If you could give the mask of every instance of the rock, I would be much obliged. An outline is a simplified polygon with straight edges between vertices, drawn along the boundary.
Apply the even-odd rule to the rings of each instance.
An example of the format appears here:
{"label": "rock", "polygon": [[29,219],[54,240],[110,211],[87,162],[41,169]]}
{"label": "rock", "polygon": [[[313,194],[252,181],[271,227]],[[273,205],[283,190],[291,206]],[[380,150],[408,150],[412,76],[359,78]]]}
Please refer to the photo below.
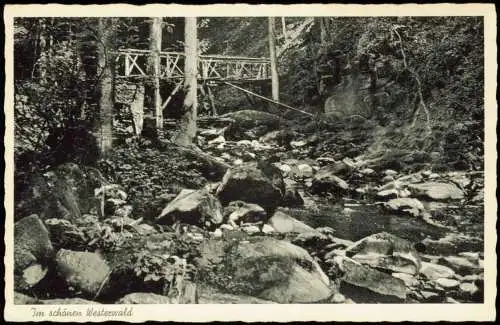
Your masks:
{"label": "rock", "polygon": [[289,165],[285,164],[281,164],[277,166],[282,172],[285,176],[289,174],[292,170],[292,169]]}
{"label": "rock", "polygon": [[275,229],[271,226],[268,224],[264,224],[262,228],[262,233],[267,234],[274,233],[275,231]]}
{"label": "rock", "polygon": [[473,283],[468,282],[464,282],[459,285],[459,289],[463,295],[467,296],[472,295],[478,292],[479,290],[479,288]]}
{"label": "rock", "polygon": [[382,183],[386,183],[389,184],[389,183],[394,181],[394,176],[384,176],[382,179]]}
{"label": "rock", "polygon": [[246,226],[242,227],[242,230],[247,233],[249,234],[253,234],[260,233],[260,228],[254,225],[248,225],[250,226]]}
{"label": "rock", "polygon": [[422,290],[418,293],[420,293],[426,302],[439,302],[440,300],[440,296],[438,293],[430,291]]}
{"label": "rock", "polygon": [[384,202],[384,206],[390,210],[398,212],[405,212],[410,214],[414,216],[418,216],[422,215],[425,211],[423,204],[418,200],[414,198],[395,198],[397,199],[392,199],[385,203]]}
{"label": "rock", "polygon": [[295,175],[295,177],[304,178],[312,177],[314,173],[314,171],[312,167],[310,165],[306,164],[301,164],[297,166],[297,172]]}
{"label": "rock", "polygon": [[215,267],[217,276],[211,283],[231,294],[252,296],[281,303],[298,303],[315,302],[323,300],[330,296],[329,280],[319,266],[305,250],[288,242],[265,237],[250,237],[245,241],[217,242],[213,241],[207,242],[202,246],[199,272],[213,274]]}
{"label": "rock", "polygon": [[318,170],[314,176],[312,182],[312,188],[313,192],[319,193],[324,192],[338,192],[342,193],[350,189],[348,183],[343,180],[332,172],[332,169],[329,165]]}
{"label": "rock", "polygon": [[173,303],[171,299],[165,296],[153,293],[147,292],[137,292],[128,294],[121,298],[117,300],[116,304],[169,304]]}
{"label": "rock", "polygon": [[446,303],[460,304],[459,303],[461,302],[458,302],[458,301],[451,297],[446,297],[446,301],[445,299]]}
{"label": "rock", "polygon": [[60,249],[56,255],[56,268],[58,273],[65,279],[66,283],[77,291],[80,291],[86,295],[93,297],[101,290],[107,281],[110,273],[110,269],[104,259],[97,253],[71,251],[63,249]]}
{"label": "rock", "polygon": [[299,140],[295,141],[291,141],[290,144],[292,147],[293,148],[300,148],[306,145],[307,143],[307,141],[303,140]]}
{"label": "rock", "polygon": [[234,122],[229,127],[225,134],[233,138],[239,138],[244,135],[245,132],[252,128],[261,127],[260,133],[264,134],[267,132],[274,130],[278,128],[280,123],[280,118],[276,115],[269,113],[261,111],[251,110],[241,110],[226,114],[221,117],[231,118]]}
{"label": "rock", "polygon": [[335,264],[343,274],[339,290],[344,295],[352,299],[357,303],[363,302],[367,303],[384,302],[403,302],[406,298],[406,287],[404,282],[400,279],[395,278],[388,274],[384,273],[363,265],[345,256],[337,256],[333,259]]}
{"label": "rock", "polygon": [[213,195],[204,190],[182,190],[176,198],[167,205],[156,219],[156,222],[162,224],[171,224],[179,221],[186,224],[198,225],[202,227],[206,227],[211,228],[222,223],[223,219],[222,206],[218,199]]}
{"label": "rock", "polygon": [[216,129],[218,128],[209,128],[211,129],[207,129],[200,132],[200,135],[210,140],[215,138],[223,134],[226,129],[227,128]]}
{"label": "rock", "polygon": [[343,295],[339,293],[335,293],[331,299],[331,302],[334,303],[344,303],[346,301],[346,297]]}
{"label": "rock", "polygon": [[458,254],[458,256],[463,257],[464,257],[473,263],[478,263],[480,258],[479,253],[480,252],[462,252]]}
{"label": "rock", "polygon": [[242,165],[234,167],[228,170],[224,176],[222,182],[217,190],[217,194],[223,205],[225,205],[232,201],[240,200],[245,202],[258,204],[267,211],[273,211],[282,201],[285,191],[285,187],[280,170],[270,164],[261,164],[247,163]]}
{"label": "rock", "polygon": [[441,287],[445,289],[450,289],[458,287],[460,284],[460,282],[456,280],[447,278],[439,278],[433,281]]}
{"label": "rock", "polygon": [[276,232],[281,233],[311,233],[316,231],[311,227],[300,221],[299,221],[285,213],[280,211],[276,211],[273,215],[268,221],[268,223]]}
{"label": "rock", "polygon": [[470,251],[478,251],[483,250],[483,239],[476,237],[471,237],[467,235],[463,234],[453,233],[449,233],[444,237],[437,239],[439,240],[434,240],[430,238],[427,238],[422,241],[426,248],[426,252],[434,254],[444,255],[453,254],[458,254],[459,252]]}
{"label": "rock", "polygon": [[463,199],[464,195],[463,191],[454,184],[447,183],[431,182],[425,182],[427,183],[411,184],[408,185],[409,190],[415,195],[427,198],[434,200],[458,200]]}
{"label": "rock", "polygon": [[276,142],[281,132],[280,130],[275,130],[277,131],[272,131],[265,134],[266,135],[261,136],[259,140],[262,142],[267,143],[272,142]]}
{"label": "rock", "polygon": [[362,169],[360,172],[361,174],[366,175],[372,175],[376,172],[373,169],[369,168],[364,168],[366,169]]}
{"label": "rock", "polygon": [[31,288],[41,280],[45,276],[46,268],[53,259],[54,255],[53,247],[50,240],[48,231],[40,219],[37,215],[31,215],[20,220],[14,224],[14,288],[21,291]]}
{"label": "rock", "polygon": [[61,219],[56,219],[53,218],[45,220],[45,224],[50,234],[51,241],[56,248],[73,248],[84,247],[88,243],[88,239],[81,227],[78,227],[67,220]]}
{"label": "rock", "polygon": [[73,163],[66,163],[56,167],[45,173],[33,176],[31,184],[27,186],[26,190],[16,195],[16,202],[20,202],[16,209],[16,216],[23,216],[37,213],[43,221],[49,218],[64,219],[74,221],[99,206],[99,198],[94,197],[94,189],[101,187],[105,180],[97,169],[89,167],[79,166]]}
{"label": "rock", "polygon": [[314,232],[301,233],[296,237],[292,240],[292,243],[298,246],[308,249],[308,248],[315,249],[319,249],[325,246],[330,243],[330,239],[328,236],[317,231],[312,231]]}
{"label": "rock", "polygon": [[440,175],[436,173],[433,173],[428,176],[430,180],[431,179],[432,180],[440,178]]}
{"label": "rock", "polygon": [[66,298],[62,299],[50,299],[40,300],[40,303],[46,305],[94,305],[99,304],[101,303],[97,302],[80,298]]}
{"label": "rock", "polygon": [[424,275],[428,280],[435,280],[439,278],[452,278],[455,274],[455,272],[451,269],[445,266],[437,264],[425,262],[422,262],[422,265],[420,270],[420,274]]}
{"label": "rock", "polygon": [[209,145],[218,145],[226,142],[224,136],[221,135],[209,141],[208,142]]}
{"label": "rock", "polygon": [[14,292],[14,304],[17,305],[28,305],[39,304],[39,300],[36,298],[17,292]]}
{"label": "rock", "polygon": [[200,288],[199,293],[199,304],[276,304],[276,302],[261,299],[249,296],[239,295],[235,295],[218,291],[217,289],[205,286]]}
{"label": "rock", "polygon": [[285,196],[284,194],[282,205],[288,207],[300,207],[304,205],[304,200],[302,196],[299,191],[295,188],[291,188],[287,187],[285,191]]}
{"label": "rock", "polygon": [[410,274],[406,273],[392,273],[392,276],[399,279],[403,280],[406,286],[409,287],[416,287],[419,283],[419,282],[415,277]]}
{"label": "rock", "polygon": [[226,224],[223,224],[218,228],[225,231],[230,231],[234,230],[234,227],[230,225]]}
{"label": "rock", "polygon": [[133,227],[137,231],[137,233],[143,236],[150,235],[148,234],[153,234],[157,233],[156,229],[152,226],[147,224],[140,224]]}
{"label": "rock", "polygon": [[219,228],[215,230],[212,235],[213,235],[214,238],[221,238],[223,234],[221,229]]}
{"label": "rock", "polygon": [[473,263],[466,258],[457,256],[449,256],[440,259],[439,263],[447,266],[452,269],[457,273],[461,275],[473,274],[479,272],[483,270],[478,264]]}
{"label": "rock", "polygon": [[374,267],[389,270],[393,272],[399,272],[411,274],[417,274],[421,266],[421,259],[413,244],[403,239],[386,232],[382,232],[363,238],[346,249],[346,255],[356,261]]}
{"label": "rock", "polygon": [[224,210],[224,217],[231,226],[236,227],[243,223],[253,223],[264,222],[266,218],[266,211],[260,206],[256,204],[243,202],[244,201],[232,201]]}
{"label": "rock", "polygon": [[388,169],[384,171],[384,174],[387,176],[394,176],[398,174],[399,173],[395,171],[390,169]]}

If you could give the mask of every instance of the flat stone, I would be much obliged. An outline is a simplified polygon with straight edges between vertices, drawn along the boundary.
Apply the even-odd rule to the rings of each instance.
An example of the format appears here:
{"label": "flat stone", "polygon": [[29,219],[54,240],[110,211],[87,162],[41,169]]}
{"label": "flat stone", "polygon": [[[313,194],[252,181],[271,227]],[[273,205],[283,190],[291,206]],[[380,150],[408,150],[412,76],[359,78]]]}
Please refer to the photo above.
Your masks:
{"label": "flat stone", "polygon": [[455,272],[450,268],[442,265],[431,263],[426,262],[422,262],[421,268],[420,270],[420,274],[423,274],[427,279],[431,280],[435,280],[441,278],[450,278],[454,276]]}
{"label": "flat stone", "polygon": [[459,274],[464,275],[475,273],[481,271],[482,269],[479,264],[475,264],[470,261],[465,257],[453,256],[449,256],[441,259],[440,263],[445,265],[452,269]]}
{"label": "flat stone", "polygon": [[439,278],[435,280],[434,281],[434,282],[444,289],[449,289],[458,287],[460,284],[460,282],[456,280],[447,278]]}
{"label": "flat stone", "polygon": [[409,184],[408,188],[417,195],[424,196],[434,200],[446,200],[450,199],[455,200],[463,199],[464,195],[463,191],[454,184],[447,183],[433,182],[427,182],[425,183],[413,184]]}
{"label": "flat stone", "polygon": [[466,282],[462,283],[459,286],[460,291],[466,294],[471,295],[476,293],[479,289],[474,283]]}
{"label": "flat stone", "polygon": [[419,283],[419,282],[415,277],[410,274],[406,273],[392,273],[392,276],[399,279],[403,280],[406,286],[409,287],[414,287],[418,285]]}

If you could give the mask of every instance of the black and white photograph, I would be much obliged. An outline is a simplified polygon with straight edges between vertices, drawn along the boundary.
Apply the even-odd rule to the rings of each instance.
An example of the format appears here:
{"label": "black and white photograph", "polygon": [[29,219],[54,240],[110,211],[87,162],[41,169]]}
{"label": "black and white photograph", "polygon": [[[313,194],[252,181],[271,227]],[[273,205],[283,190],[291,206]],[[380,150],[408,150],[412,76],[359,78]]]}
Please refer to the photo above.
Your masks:
{"label": "black and white photograph", "polygon": [[113,14],[96,6],[62,11],[66,6],[56,4],[63,14],[32,10],[26,16],[6,9],[6,72],[5,123],[6,235],[7,302],[28,320],[132,319],[142,305],[202,305],[248,305],[257,314],[259,305],[329,305],[333,308],[347,308],[391,305],[393,309],[437,305],[460,311],[461,306],[492,307],[481,318],[494,316],[496,219],[495,174],[495,146],[486,149],[496,138],[496,86],[495,38],[485,32],[495,19],[494,7],[479,5],[480,12],[461,10],[459,14],[407,10],[405,15],[379,11],[374,15],[337,14],[335,10],[316,10],[316,16],[287,9],[265,11],[265,6],[246,5],[252,12],[226,6],[224,10],[169,11],[167,6],[147,11],[131,4]]}

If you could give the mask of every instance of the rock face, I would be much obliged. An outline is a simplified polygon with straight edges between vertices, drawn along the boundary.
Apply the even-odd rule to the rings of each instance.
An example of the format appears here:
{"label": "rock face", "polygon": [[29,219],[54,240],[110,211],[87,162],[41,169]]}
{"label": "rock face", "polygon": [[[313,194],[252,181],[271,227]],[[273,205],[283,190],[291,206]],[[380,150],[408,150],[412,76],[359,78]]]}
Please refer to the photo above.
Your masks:
{"label": "rock face", "polygon": [[39,282],[45,276],[47,266],[53,258],[54,254],[53,247],[51,243],[47,229],[37,215],[32,215],[22,219],[15,223],[14,228],[14,263],[15,289],[22,290],[30,288]]}
{"label": "rock face", "polygon": [[420,196],[434,200],[458,200],[463,199],[464,195],[463,191],[454,184],[447,183],[433,182],[424,182],[426,183],[413,184],[409,184],[408,187],[415,195]]}
{"label": "rock face", "polygon": [[259,134],[262,135],[270,131],[274,130],[278,128],[280,123],[280,118],[276,115],[269,113],[261,111],[251,110],[242,110],[233,112],[223,115],[223,117],[231,118],[234,122],[224,134],[234,139],[238,139],[245,135],[245,132],[253,128],[259,128]]}
{"label": "rock face", "polygon": [[80,218],[82,214],[88,213],[99,204],[94,195],[94,189],[99,188],[105,181],[99,171],[93,168],[87,167],[81,167],[72,163],[66,163],[55,168],[42,175],[35,176],[30,186],[22,193],[20,193],[18,201],[22,202],[15,210],[25,215],[35,213],[39,214],[42,220],[49,218],[67,219],[73,221]]}
{"label": "rock face", "polygon": [[308,233],[315,232],[314,228],[311,227],[300,221],[299,221],[285,213],[280,211],[276,211],[273,215],[268,221],[268,224],[273,227],[276,232],[281,233]]}
{"label": "rock face", "polygon": [[421,260],[419,255],[412,243],[386,232],[382,232],[364,238],[354,244],[346,249],[346,256],[350,257],[357,262],[374,267],[388,270],[394,272],[413,274],[417,274],[421,267]]}
{"label": "rock face", "polygon": [[86,295],[93,297],[102,289],[107,281],[110,271],[110,269],[104,259],[97,253],[69,251],[71,250],[60,249],[56,256],[56,268],[59,275],[63,277],[68,285],[74,288],[75,290],[80,291]]}
{"label": "rock face", "polygon": [[336,265],[343,274],[341,279],[340,292],[358,303],[390,302],[394,303],[406,300],[406,287],[404,281],[385,273],[363,265],[345,256],[337,256],[333,258]]}
{"label": "rock face", "polygon": [[259,205],[269,212],[274,210],[282,201],[285,190],[283,179],[280,172],[275,173],[259,168],[257,164],[249,163],[229,169],[224,176],[222,181],[217,191],[217,195],[224,206],[230,202],[239,200],[250,203],[254,203]]}
{"label": "rock face", "polygon": [[252,237],[245,241],[239,241],[227,243],[213,241],[205,244],[202,250],[200,266],[202,270],[213,267],[211,272],[215,272],[217,277],[213,284],[231,294],[252,296],[281,303],[296,303],[315,302],[325,299],[330,296],[329,280],[319,266],[305,250],[288,242],[264,237]]}
{"label": "rock face", "polygon": [[218,199],[213,195],[204,190],[182,190],[176,198],[167,205],[156,219],[157,222],[163,224],[171,224],[177,221],[188,224],[197,225],[204,227],[212,227],[223,222],[222,207]]}

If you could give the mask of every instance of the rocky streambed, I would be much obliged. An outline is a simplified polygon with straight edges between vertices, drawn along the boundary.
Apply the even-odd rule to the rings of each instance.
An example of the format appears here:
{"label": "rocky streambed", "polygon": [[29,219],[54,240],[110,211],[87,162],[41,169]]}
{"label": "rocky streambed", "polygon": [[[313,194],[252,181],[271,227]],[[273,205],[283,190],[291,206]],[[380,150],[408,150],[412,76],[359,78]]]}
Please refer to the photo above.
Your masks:
{"label": "rocky streambed", "polygon": [[[230,166],[221,180],[194,182],[201,186],[171,186],[170,181],[152,176],[115,185],[97,169],[71,164],[62,165],[36,177],[18,202],[15,229],[15,301],[20,304],[101,303],[146,304],[151,303],[478,303],[483,301],[484,272],[483,205],[480,191],[472,191],[473,185],[481,189],[481,175],[462,172],[437,173],[431,170],[405,173],[396,170],[367,168],[362,160],[325,154],[313,159],[310,151],[317,138],[296,136],[283,145],[279,132],[252,125],[250,135],[245,124],[236,134],[249,138],[226,140],[223,128],[201,129],[198,140],[205,153]],[[141,182],[149,184],[151,197],[147,202],[149,215],[139,213],[132,194]],[[140,148],[130,155],[161,155],[162,149]],[[121,161],[122,173],[133,173],[135,168],[146,169]]]}

